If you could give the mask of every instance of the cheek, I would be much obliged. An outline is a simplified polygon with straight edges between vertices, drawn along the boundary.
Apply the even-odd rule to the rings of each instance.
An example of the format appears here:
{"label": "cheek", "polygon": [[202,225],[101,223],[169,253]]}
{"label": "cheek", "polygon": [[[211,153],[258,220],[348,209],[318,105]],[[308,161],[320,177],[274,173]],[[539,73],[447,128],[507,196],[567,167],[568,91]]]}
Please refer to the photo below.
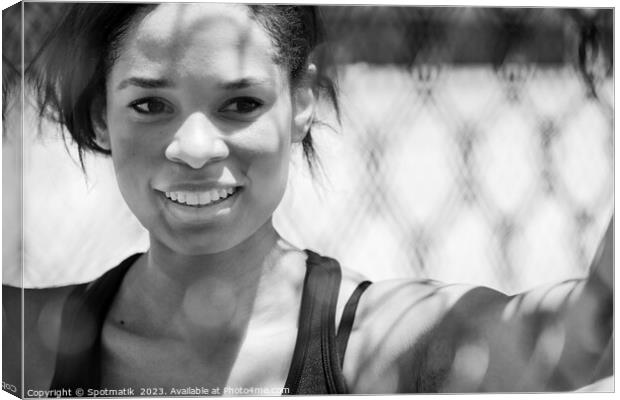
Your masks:
{"label": "cheek", "polygon": [[287,138],[274,135],[257,136],[258,140],[252,139],[253,144],[245,147],[244,154],[240,154],[239,159],[245,160],[243,169],[245,169],[247,176],[254,185],[263,189],[269,188],[272,191],[285,184],[288,173],[288,167],[290,160],[290,142]]}
{"label": "cheek", "polygon": [[273,118],[270,123],[260,127],[260,129],[245,137],[245,146],[239,146],[245,148],[245,153],[238,158],[246,161],[244,168],[249,179],[254,189],[253,194],[254,201],[272,207],[280,202],[286,188],[291,151],[291,142],[289,113],[284,113],[278,118]]}
{"label": "cheek", "polygon": [[287,172],[291,148],[290,122],[288,118],[289,113],[284,113],[278,118],[273,118],[272,123],[263,125],[258,132],[248,137],[248,141],[253,142],[246,147],[249,151],[248,155],[253,167],[277,175]]}
{"label": "cheek", "polygon": [[110,137],[110,143],[114,167],[119,185],[124,196],[128,200],[136,196],[136,189],[144,187],[150,174],[149,173],[158,161],[160,157],[160,145],[157,140],[153,140],[156,135],[149,135],[148,132],[136,132],[136,128],[117,119],[112,119],[109,121],[114,121],[109,125]]}
{"label": "cheek", "polygon": [[[108,124],[109,140],[114,163],[120,167],[130,164],[137,164],[146,162],[154,157],[161,146],[164,139],[165,134],[161,127],[158,127],[135,123],[127,115],[127,106],[124,105],[130,100],[108,95],[107,99],[108,111],[106,116]],[[113,89],[108,88],[109,91]]]}

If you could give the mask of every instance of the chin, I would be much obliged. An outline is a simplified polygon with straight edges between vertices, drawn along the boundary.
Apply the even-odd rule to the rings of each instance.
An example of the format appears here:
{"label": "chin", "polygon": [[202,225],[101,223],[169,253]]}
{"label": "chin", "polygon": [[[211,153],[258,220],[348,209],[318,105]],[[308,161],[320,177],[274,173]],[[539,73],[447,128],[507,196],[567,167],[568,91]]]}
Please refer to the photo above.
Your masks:
{"label": "chin", "polygon": [[240,242],[232,240],[223,240],[221,237],[216,240],[205,238],[197,238],[174,240],[171,244],[170,241],[167,245],[171,250],[178,254],[181,254],[189,256],[196,256],[216,254],[230,250],[237,246]]}
{"label": "chin", "polygon": [[190,256],[211,255],[224,252],[238,248],[239,250],[251,248],[261,243],[266,244],[265,239],[269,240],[274,231],[271,217],[267,216],[264,221],[260,219],[251,219],[246,216],[239,218],[245,222],[229,221],[225,224],[193,225],[194,226],[170,224],[151,229],[146,228],[150,231],[151,246],[158,244],[177,254]]}

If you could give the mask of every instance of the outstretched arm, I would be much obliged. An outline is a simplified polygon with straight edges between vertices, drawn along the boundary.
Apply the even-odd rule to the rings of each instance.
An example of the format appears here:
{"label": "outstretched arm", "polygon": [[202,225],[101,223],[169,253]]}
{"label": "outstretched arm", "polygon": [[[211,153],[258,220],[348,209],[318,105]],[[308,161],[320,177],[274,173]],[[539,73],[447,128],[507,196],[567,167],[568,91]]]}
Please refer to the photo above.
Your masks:
{"label": "outstretched arm", "polygon": [[488,288],[459,285],[445,285],[430,281],[396,281],[373,284],[361,300],[358,317],[345,358],[344,373],[351,390],[358,393],[429,392],[530,392],[576,390],[612,374],[613,254],[613,219],[592,263],[588,278],[571,280],[543,287],[515,296],[509,296]]}
{"label": "outstretched arm", "polygon": [[[567,347],[564,351],[558,375],[563,375],[566,379],[571,377],[570,370],[583,371],[583,377],[575,377],[575,382],[579,384],[589,384],[613,374],[613,234],[614,219],[612,217],[603,240],[598,248],[582,291],[577,294],[577,298],[566,313]],[[584,360],[579,358],[583,353],[588,358],[589,364],[594,367],[588,370],[584,365]],[[577,348],[571,349],[572,343]]]}
{"label": "outstretched arm", "polygon": [[[484,339],[480,343],[480,338],[487,338],[488,359],[487,370],[480,383],[480,389],[487,391],[554,391],[573,390],[590,384],[613,373],[612,356],[613,320],[613,218],[592,262],[587,279],[570,281],[543,287],[506,299],[499,295],[494,296],[481,289],[476,299],[475,289],[464,296],[446,316],[449,320],[451,313],[458,320],[469,313],[469,319],[460,324],[478,340],[477,344],[484,347]],[[464,370],[476,367],[476,359],[466,363],[464,355],[461,359]],[[487,298],[487,304],[479,304],[478,309],[465,307],[468,302],[483,302]],[[479,327],[470,327],[475,320]],[[456,354],[464,351],[456,347]],[[447,321],[446,326],[452,326],[451,322]]]}

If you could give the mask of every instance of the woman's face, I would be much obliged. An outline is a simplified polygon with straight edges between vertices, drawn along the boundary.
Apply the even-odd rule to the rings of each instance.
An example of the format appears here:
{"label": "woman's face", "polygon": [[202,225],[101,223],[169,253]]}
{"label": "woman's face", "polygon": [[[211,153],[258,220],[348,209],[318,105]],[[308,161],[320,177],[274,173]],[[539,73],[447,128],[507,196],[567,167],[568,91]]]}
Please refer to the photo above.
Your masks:
{"label": "woman's face", "polygon": [[187,254],[207,254],[227,250],[243,242],[271,221],[271,216],[283,196],[287,179],[291,143],[304,138],[295,115],[302,111],[290,90],[286,68],[273,62],[275,49],[267,32],[252,19],[244,6],[207,4],[167,4],[159,6],[142,18],[136,18],[122,42],[118,56],[106,81],[106,108],[103,122],[97,130],[99,141],[111,150],[120,190],[129,206],[154,239],[176,251]]}

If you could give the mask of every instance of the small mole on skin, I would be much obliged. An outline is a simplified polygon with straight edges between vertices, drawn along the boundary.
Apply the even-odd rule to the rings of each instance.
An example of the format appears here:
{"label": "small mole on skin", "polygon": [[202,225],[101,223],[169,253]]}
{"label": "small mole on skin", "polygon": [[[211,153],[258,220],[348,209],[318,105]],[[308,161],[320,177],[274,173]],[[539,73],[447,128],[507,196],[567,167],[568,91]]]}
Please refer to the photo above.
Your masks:
{"label": "small mole on skin", "polygon": [[122,320],[120,320],[120,324],[124,325],[124,321]]}

